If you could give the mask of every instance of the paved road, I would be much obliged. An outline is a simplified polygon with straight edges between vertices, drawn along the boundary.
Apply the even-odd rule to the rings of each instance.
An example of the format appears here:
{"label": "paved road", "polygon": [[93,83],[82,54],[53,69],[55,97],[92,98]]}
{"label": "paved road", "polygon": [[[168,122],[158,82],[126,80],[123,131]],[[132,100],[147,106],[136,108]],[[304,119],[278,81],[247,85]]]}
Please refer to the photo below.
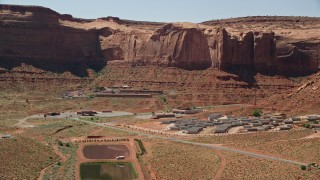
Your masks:
{"label": "paved road", "polygon": [[105,124],[101,124],[89,121],[83,120],[77,118],[73,118],[70,120],[75,120],[91,124],[98,126],[104,127],[115,130],[135,134],[152,138],[167,140],[177,142],[193,145],[204,147],[212,149],[217,149],[219,150],[231,152],[248,156],[252,157],[281,162],[289,163],[299,165],[307,165],[304,163],[295,161],[276,157],[267,155],[259,154],[251,152],[235,149],[226,147],[200,143],[190,141],[182,140],[174,138],[161,136],[153,135],[141,132],[136,131],[129,129],[125,129]]}

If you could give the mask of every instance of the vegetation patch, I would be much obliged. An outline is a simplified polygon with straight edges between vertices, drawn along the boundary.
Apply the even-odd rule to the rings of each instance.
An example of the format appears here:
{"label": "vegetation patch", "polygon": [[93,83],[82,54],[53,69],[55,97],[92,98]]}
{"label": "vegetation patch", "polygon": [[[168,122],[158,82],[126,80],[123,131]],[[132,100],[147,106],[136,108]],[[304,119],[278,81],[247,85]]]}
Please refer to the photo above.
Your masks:
{"label": "vegetation patch", "polygon": [[221,179],[277,179],[281,180],[292,179],[308,179],[308,178],[312,179],[317,172],[315,171],[302,171],[298,165],[281,162],[273,161],[245,156],[233,153],[227,152],[222,152],[226,160],[226,165],[223,172]]}
{"label": "vegetation patch", "polygon": [[67,157],[66,161],[62,162],[62,161],[57,162],[55,165],[50,167],[46,172],[43,177],[43,179],[75,179],[75,173],[76,159],[78,147],[78,145],[74,144],[69,144],[69,146],[59,146],[58,149],[65,157]]}
{"label": "vegetation patch", "polygon": [[272,141],[259,144],[251,145],[244,145],[240,147],[243,148],[248,148],[248,150],[253,149],[259,150],[259,151],[273,154],[280,155],[281,157],[306,163],[310,163],[315,162],[320,165],[320,142],[318,138],[313,138],[311,139],[300,139],[296,140],[280,141]]}
{"label": "vegetation patch", "polygon": [[157,143],[152,145],[151,154],[152,154],[150,162],[153,169],[154,169],[156,176],[160,179],[213,179],[217,171],[220,164],[219,158],[215,155],[215,151],[211,149],[190,145],[178,143],[170,142],[168,143]]}
{"label": "vegetation patch", "polygon": [[41,170],[54,163],[58,161],[58,157],[53,151],[51,147],[38,142],[32,139],[17,136],[16,139],[0,140],[0,179],[36,179],[39,175]]}
{"label": "vegetation patch", "polygon": [[143,144],[142,140],[138,139],[133,139],[138,143],[139,147],[140,151],[141,151],[140,155],[146,154],[147,152]]}
{"label": "vegetation patch", "polygon": [[256,117],[260,117],[262,115],[262,111],[259,109],[255,109],[253,113],[251,114]]}

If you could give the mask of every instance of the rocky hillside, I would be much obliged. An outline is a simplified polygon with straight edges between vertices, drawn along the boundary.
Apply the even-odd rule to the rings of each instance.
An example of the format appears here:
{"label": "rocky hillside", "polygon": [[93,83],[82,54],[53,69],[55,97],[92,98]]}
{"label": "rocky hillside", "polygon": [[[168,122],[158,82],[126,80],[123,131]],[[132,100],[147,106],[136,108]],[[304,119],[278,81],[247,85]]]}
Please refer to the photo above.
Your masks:
{"label": "rocky hillside", "polygon": [[297,115],[300,114],[306,114],[319,113],[320,105],[320,99],[319,95],[320,91],[320,73],[316,73],[308,77],[307,79],[300,83],[300,85],[292,89],[292,91],[286,92],[282,94],[276,94],[272,96],[267,100],[269,101],[264,101],[266,104],[266,106],[271,106],[275,108],[290,112]]}
{"label": "rocky hillside", "polygon": [[313,73],[319,71],[320,39],[320,18],[292,17],[258,17],[240,18],[217,21],[210,21],[199,24],[185,23],[159,23],[130,21],[112,17],[87,20],[74,18],[70,15],[62,15],[49,9],[41,7],[20,6],[0,5],[0,67],[8,70],[25,63],[42,69],[57,72],[69,71],[80,76],[86,76],[88,68],[99,70],[103,68],[109,63],[133,66],[171,66],[190,70],[211,68],[239,73],[253,73],[258,72],[270,74],[279,74],[289,76],[298,76]]}
{"label": "rocky hillside", "polygon": [[203,23],[203,24],[218,28],[226,28],[229,33],[225,32],[222,33],[224,44],[223,48],[227,51],[229,55],[223,59],[223,67],[231,67],[238,64],[252,65],[254,69],[260,72],[267,71],[289,76],[306,74],[315,72],[319,70],[320,40],[319,36],[320,34],[320,18],[302,17],[287,17],[257,16],[255,17],[250,17],[208,21]]}

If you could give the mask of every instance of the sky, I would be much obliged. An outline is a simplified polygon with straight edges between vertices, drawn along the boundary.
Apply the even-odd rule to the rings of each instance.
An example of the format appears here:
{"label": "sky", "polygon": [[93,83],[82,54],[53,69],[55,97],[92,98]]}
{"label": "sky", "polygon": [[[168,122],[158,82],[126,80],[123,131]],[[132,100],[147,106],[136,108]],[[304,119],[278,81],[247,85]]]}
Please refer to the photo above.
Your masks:
{"label": "sky", "polygon": [[0,4],[36,5],[47,7],[62,14],[69,14],[79,18],[94,19],[100,17],[114,16],[123,19],[147,21],[166,22],[193,22],[197,23],[213,19],[219,19],[237,17],[265,15],[274,16],[272,15],[283,16],[305,16],[320,17],[320,0],[156,0],[75,0],[0,0]]}

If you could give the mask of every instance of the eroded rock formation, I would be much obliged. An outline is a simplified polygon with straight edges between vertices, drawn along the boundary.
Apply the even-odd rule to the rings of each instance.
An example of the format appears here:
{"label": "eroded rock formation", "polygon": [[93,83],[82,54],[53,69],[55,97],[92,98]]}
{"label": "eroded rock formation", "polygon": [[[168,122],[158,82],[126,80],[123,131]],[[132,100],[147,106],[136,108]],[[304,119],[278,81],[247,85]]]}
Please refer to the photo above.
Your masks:
{"label": "eroded rock formation", "polygon": [[[318,71],[319,63],[319,47],[320,41],[317,37],[317,33],[311,37],[294,34],[272,26],[268,29],[256,28],[242,28],[246,25],[253,26],[251,21],[234,21],[234,27],[229,23],[213,24],[169,23],[171,24],[128,21],[111,17],[94,20],[75,19],[70,15],[61,15],[49,9],[40,7],[32,7],[0,5],[0,66],[7,68],[17,66],[22,62],[50,70],[59,71],[85,71],[86,67],[101,69],[109,62],[119,62],[133,66],[145,66],[149,65],[162,66],[173,66],[189,70],[204,69],[211,67],[229,71],[244,69],[255,72],[289,75],[302,75]],[[288,22],[292,23],[304,23],[297,20],[289,21],[284,20],[280,23]],[[311,19],[314,23],[319,24],[319,19]],[[267,23],[270,21],[264,20],[258,23]],[[285,26],[296,28],[295,24]]]}
{"label": "eroded rock formation", "polygon": [[98,39],[98,35],[96,30],[89,30],[63,26],[58,22],[66,16],[59,15],[55,12],[48,9],[36,7],[31,7],[9,6],[1,5],[1,14],[0,21],[1,25],[0,30],[0,64],[9,68],[20,64],[21,63],[28,63],[48,70],[63,71],[70,68],[75,70],[92,66],[97,66],[101,65],[103,61],[100,57],[100,45]]}
{"label": "eroded rock formation", "polygon": [[[139,64],[141,61],[147,64],[150,60],[155,62],[156,64],[161,65],[174,66],[189,69],[203,69],[207,68],[211,66],[211,61],[209,47],[207,41],[205,37],[199,29],[193,28],[189,28],[177,27],[171,24],[168,24],[154,32],[148,40],[140,48],[137,53],[137,55],[134,59],[134,62]],[[147,62],[143,61],[147,60]]]}

